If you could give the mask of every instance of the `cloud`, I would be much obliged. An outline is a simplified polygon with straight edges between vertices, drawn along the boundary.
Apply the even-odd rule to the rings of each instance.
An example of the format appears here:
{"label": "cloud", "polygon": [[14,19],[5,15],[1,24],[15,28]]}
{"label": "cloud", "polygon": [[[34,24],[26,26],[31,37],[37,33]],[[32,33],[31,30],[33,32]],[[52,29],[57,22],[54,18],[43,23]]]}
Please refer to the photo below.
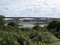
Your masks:
{"label": "cloud", "polygon": [[30,17],[34,16],[37,17],[35,16],[41,17],[39,16],[50,17],[48,16],[53,17],[59,17],[60,13],[60,0],[0,0],[0,14],[4,14],[6,16],[18,16],[16,17],[21,16],[26,16],[26,17],[30,16]]}
{"label": "cloud", "polygon": [[53,7],[60,7],[60,0],[48,0],[47,2],[48,6]]}

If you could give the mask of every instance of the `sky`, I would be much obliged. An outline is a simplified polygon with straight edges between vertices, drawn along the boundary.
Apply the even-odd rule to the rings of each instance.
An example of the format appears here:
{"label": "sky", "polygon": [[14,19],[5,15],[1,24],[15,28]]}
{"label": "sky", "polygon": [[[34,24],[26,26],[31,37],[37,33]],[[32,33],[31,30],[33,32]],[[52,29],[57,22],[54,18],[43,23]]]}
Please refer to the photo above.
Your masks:
{"label": "sky", "polygon": [[60,18],[60,0],[0,0],[0,15],[3,15],[7,17],[55,17]]}

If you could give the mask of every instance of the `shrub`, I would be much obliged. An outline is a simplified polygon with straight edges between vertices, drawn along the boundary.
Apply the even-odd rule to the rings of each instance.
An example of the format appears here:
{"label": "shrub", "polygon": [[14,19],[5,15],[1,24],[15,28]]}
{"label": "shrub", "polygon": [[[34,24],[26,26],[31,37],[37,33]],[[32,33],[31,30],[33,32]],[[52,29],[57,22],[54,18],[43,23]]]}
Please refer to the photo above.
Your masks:
{"label": "shrub", "polygon": [[44,32],[39,34],[37,33],[32,33],[29,35],[30,39],[34,40],[32,41],[35,42],[40,42],[49,43],[59,40],[57,38],[50,33],[48,32]]}
{"label": "shrub", "polygon": [[[58,34],[60,31],[60,21],[52,21],[52,23],[51,21],[47,27],[49,29],[47,30],[54,34],[57,38],[59,37],[60,38],[58,35],[60,35],[60,34]],[[55,33],[56,33],[56,34],[55,35]]]}
{"label": "shrub", "polygon": [[60,21],[52,21],[52,23],[51,21],[47,27],[49,31],[52,29],[57,31],[58,33],[60,29]]}
{"label": "shrub", "polygon": [[47,27],[49,29],[56,29],[57,23],[59,22],[55,21],[52,21],[52,23],[51,21]]}
{"label": "shrub", "polygon": [[6,25],[11,26],[17,26],[15,22],[10,22]]}
{"label": "shrub", "polygon": [[24,38],[20,37],[21,38],[17,38],[17,42],[21,45],[29,45],[29,44]]}
{"label": "shrub", "polygon": [[31,29],[38,30],[40,29],[40,26],[39,25],[36,25]]}

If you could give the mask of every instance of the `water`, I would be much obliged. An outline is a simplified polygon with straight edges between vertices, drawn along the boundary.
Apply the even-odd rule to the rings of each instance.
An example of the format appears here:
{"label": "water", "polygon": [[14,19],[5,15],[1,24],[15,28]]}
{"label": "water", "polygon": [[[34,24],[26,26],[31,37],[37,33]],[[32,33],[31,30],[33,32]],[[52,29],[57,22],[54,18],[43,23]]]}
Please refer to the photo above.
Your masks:
{"label": "water", "polygon": [[[19,24],[23,26],[20,27],[26,27],[31,28],[35,26],[36,25],[30,24]],[[45,25],[44,23],[43,25],[39,25],[39,26],[44,27]]]}

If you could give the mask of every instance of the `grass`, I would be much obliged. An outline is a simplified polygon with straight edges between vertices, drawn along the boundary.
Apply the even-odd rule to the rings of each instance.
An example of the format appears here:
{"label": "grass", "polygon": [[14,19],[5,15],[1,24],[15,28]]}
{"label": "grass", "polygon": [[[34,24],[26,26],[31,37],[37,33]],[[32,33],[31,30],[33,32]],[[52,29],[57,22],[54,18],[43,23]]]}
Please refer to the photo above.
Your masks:
{"label": "grass", "polygon": [[34,24],[34,22],[20,22],[20,24]]}

